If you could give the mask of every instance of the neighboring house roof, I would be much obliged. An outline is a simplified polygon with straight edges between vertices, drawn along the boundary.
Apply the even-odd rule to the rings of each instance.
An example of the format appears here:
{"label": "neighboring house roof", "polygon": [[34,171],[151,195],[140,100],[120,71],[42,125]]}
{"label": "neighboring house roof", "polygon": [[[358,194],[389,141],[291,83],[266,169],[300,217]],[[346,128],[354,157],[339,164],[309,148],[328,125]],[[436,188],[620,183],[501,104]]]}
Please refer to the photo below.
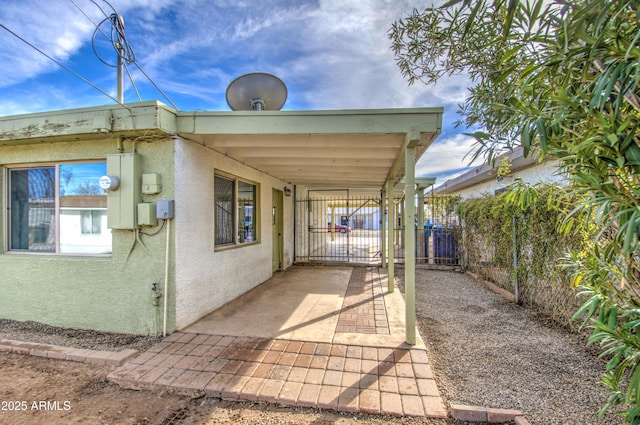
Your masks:
{"label": "neighboring house roof", "polygon": [[[459,176],[446,181],[434,189],[434,193],[439,194],[455,194],[465,191],[470,191],[475,187],[482,187],[486,190],[489,186],[485,184],[492,181],[496,182],[497,172],[496,168],[486,163],[466,172]],[[498,164],[501,158],[508,157],[511,162],[510,174],[512,178],[507,178],[506,184],[513,181],[513,176],[535,167],[541,167],[540,172],[533,174],[531,179],[538,180],[559,180],[563,178],[557,176],[557,162],[553,161],[548,161],[540,162],[535,154],[524,157],[524,151],[523,147],[518,147],[512,151],[499,157],[496,162]],[[493,188],[496,189],[500,186],[505,186],[505,183],[500,184],[496,183]]]}
{"label": "neighboring house roof", "polygon": [[251,111],[189,112],[177,111],[159,102],[129,103],[125,108],[120,105],[115,105],[31,114],[0,118],[0,146],[7,145],[84,140],[112,135],[115,143],[119,137],[162,136],[176,135],[195,142],[284,181],[316,188],[350,187],[381,188],[388,179],[398,183],[404,175],[406,146],[416,146],[416,162],[441,131],[443,108],[380,109],[362,110],[300,111]]}

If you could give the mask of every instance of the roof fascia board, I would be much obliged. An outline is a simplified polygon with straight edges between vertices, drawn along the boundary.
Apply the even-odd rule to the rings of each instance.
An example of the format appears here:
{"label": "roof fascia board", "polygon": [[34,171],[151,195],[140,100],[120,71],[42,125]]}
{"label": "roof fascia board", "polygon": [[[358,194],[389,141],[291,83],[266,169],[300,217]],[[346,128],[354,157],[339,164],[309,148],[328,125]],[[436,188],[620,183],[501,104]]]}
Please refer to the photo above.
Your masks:
{"label": "roof fascia board", "polygon": [[103,137],[110,134],[121,134],[153,131],[158,133],[175,134],[176,128],[175,110],[159,102],[140,102],[126,105],[126,108],[120,105],[109,105],[105,106],[26,114],[4,117],[0,117],[0,145],[31,143],[45,141],[50,142],[55,141],[76,140],[80,138]]}
{"label": "roof fascia board", "polygon": [[423,133],[437,133],[441,132],[443,108],[413,108],[406,109],[331,110],[283,111],[236,111],[214,112],[178,112],[177,127],[179,133],[192,134],[382,134],[405,133],[407,128],[416,127]]}

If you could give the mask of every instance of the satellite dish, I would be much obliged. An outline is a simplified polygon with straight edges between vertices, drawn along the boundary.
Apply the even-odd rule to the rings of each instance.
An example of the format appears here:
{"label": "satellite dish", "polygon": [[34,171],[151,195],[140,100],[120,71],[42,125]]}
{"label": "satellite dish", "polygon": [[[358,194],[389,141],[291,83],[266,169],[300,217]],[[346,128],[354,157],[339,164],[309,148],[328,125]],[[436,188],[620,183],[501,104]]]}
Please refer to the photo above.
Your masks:
{"label": "satellite dish", "polygon": [[226,92],[226,98],[227,102],[232,109],[236,111],[241,110],[280,110],[286,101],[287,97],[287,90],[286,86],[282,80],[274,75],[266,73],[257,72],[243,75],[237,78],[230,83]]}

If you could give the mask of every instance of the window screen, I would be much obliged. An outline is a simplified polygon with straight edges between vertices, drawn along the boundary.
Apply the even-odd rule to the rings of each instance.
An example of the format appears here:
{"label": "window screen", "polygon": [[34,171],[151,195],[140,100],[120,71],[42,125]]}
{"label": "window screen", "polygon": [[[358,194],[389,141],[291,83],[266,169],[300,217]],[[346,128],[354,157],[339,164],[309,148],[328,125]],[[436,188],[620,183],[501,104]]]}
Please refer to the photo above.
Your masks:
{"label": "window screen", "polygon": [[235,204],[234,199],[234,181],[220,176],[216,176],[214,184],[215,212],[215,245],[222,245],[234,243],[234,230],[235,226],[234,213]]}
{"label": "window screen", "polygon": [[215,246],[250,243],[258,240],[257,233],[257,185],[240,180],[221,176],[215,176],[214,185],[215,213]]}

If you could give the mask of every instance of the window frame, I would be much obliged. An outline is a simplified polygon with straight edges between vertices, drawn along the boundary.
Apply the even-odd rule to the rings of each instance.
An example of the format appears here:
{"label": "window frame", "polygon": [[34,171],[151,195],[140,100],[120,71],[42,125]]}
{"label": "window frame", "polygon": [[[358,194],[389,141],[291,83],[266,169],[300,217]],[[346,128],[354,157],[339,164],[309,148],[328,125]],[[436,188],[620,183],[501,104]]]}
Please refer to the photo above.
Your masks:
{"label": "window frame", "polygon": [[[111,251],[107,253],[75,252],[64,252],[61,248],[61,219],[60,168],[66,165],[81,164],[89,164],[102,163],[106,164],[106,159],[89,159],[85,160],[55,161],[13,164],[7,164],[2,166],[2,187],[3,195],[2,199],[3,211],[0,216],[3,221],[2,253],[9,255],[26,255],[45,256],[68,257],[104,257],[111,258],[113,253],[113,236],[111,236]],[[11,172],[22,170],[46,169],[53,168],[54,172],[54,215],[55,234],[54,249],[51,251],[33,251],[26,249],[11,249],[11,183]],[[91,209],[91,211],[107,211],[107,207],[99,209]],[[106,227],[103,231],[110,230]]]}
{"label": "window frame", "polygon": [[[213,228],[214,251],[221,251],[255,245],[261,243],[260,216],[261,207],[260,204],[260,184],[255,181],[217,170],[214,172],[213,199],[214,203],[213,222],[214,230]],[[216,178],[221,178],[233,182],[233,227],[232,242],[219,244],[216,242],[217,222],[217,217],[218,209],[216,203]],[[240,220],[244,220],[244,216],[241,217],[239,213],[240,208],[238,192],[239,183],[247,184],[254,187],[254,204],[253,202],[254,231],[253,240],[240,242],[239,239],[239,226]]]}

